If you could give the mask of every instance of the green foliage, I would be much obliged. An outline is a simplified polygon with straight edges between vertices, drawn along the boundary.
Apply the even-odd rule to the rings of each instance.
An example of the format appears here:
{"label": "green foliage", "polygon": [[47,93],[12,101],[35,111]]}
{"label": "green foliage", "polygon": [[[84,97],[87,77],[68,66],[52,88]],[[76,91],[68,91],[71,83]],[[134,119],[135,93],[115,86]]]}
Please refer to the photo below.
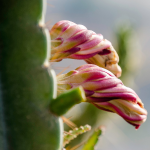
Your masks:
{"label": "green foliage", "polygon": [[84,125],[86,126],[81,126],[78,128],[73,128],[75,129],[68,131],[70,132],[64,132],[64,140],[63,145],[65,148],[65,145],[69,143],[69,142],[75,138],[80,134],[82,134],[92,129],[91,128],[89,125]]}
{"label": "green foliage", "polygon": [[[95,128],[96,127],[103,122],[102,121],[102,120],[105,115],[105,111],[103,111],[95,107],[94,105],[90,104],[85,104],[87,105],[85,109],[81,111],[83,111],[83,113],[75,119],[74,120],[72,119],[73,122],[78,126],[80,126],[84,124],[89,124],[91,127],[92,128],[91,131],[87,132],[86,135],[84,134],[79,135],[78,138],[75,139],[68,144],[69,147],[74,147],[74,146],[79,144],[80,143],[84,142],[91,133],[93,133],[93,132]],[[65,130],[68,130],[68,127],[65,127]],[[73,114],[68,115],[70,114],[67,115],[69,116],[73,116]]]}
{"label": "green foliage", "polygon": [[103,127],[100,126],[98,129],[96,129],[92,135],[88,140],[82,149],[83,150],[94,150],[94,148],[98,141],[99,136],[101,136],[103,131]]}
{"label": "green foliage", "polygon": [[128,70],[126,69],[128,69],[127,65],[128,53],[130,53],[128,47],[129,49],[128,43],[129,45],[129,38],[131,37],[133,30],[132,32],[132,27],[131,27],[126,23],[127,24],[123,24],[118,27],[116,31],[117,45],[117,52],[119,56],[119,64],[121,67],[123,71],[123,76]]}
{"label": "green foliage", "polygon": [[135,32],[133,27],[130,22],[126,21],[123,22],[117,26],[114,35],[115,38],[116,36],[116,46],[115,48],[119,56],[119,64],[122,69],[122,74],[120,79],[127,85],[129,86],[133,86],[134,84],[134,78],[135,74],[137,71],[141,63],[140,58],[140,47],[137,38],[138,37]]}

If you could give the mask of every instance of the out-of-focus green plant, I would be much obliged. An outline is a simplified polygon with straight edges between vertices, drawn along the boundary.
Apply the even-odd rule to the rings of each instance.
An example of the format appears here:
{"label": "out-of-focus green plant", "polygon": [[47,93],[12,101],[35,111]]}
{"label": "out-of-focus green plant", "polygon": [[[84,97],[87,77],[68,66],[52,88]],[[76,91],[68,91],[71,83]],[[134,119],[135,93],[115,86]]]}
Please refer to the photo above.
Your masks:
{"label": "out-of-focus green plant", "polygon": [[119,65],[121,66],[122,70],[122,75],[120,78],[125,84],[130,86],[134,86],[134,77],[136,72],[139,67],[141,62],[140,61],[140,52],[139,50],[140,48],[135,31],[133,26],[129,21],[125,21],[117,25],[113,36],[117,38],[115,40],[116,44],[115,48],[119,56]]}
{"label": "out-of-focus green plant", "polygon": [[[74,119],[73,117],[72,120],[77,126],[80,126],[87,123],[88,124],[91,126],[91,130],[88,132],[84,134],[79,135],[78,138],[75,139],[68,144],[69,147],[74,147],[74,146],[79,144],[80,143],[85,142],[88,138],[88,137],[92,132],[93,134],[94,129],[100,124],[102,124],[102,120],[105,114],[105,112],[97,108],[93,105],[89,104],[86,104],[86,106],[83,110],[82,108],[83,113],[79,116]],[[72,113],[66,115],[70,116],[74,117]],[[65,130],[68,130],[68,128],[69,127],[65,126]]]}
{"label": "out-of-focus green plant", "polygon": [[[85,143],[85,140],[84,142],[80,142],[80,143],[71,148],[69,146],[65,149],[68,150],[76,150],[77,148],[81,148],[83,150],[94,150],[99,139],[99,136],[101,136],[105,129],[105,127],[101,126],[98,127],[98,128],[94,130],[92,134]],[[79,127],[81,128],[74,128],[74,129],[64,133],[64,145],[68,144],[69,142],[78,136],[78,135],[90,130],[91,127],[88,125],[84,126]]]}
{"label": "out-of-focus green plant", "polygon": [[82,150],[94,150],[96,145],[99,140],[99,136],[101,136],[104,130],[104,127],[101,126],[95,130],[91,136],[87,141],[83,147]]}
{"label": "out-of-focus green plant", "polygon": [[81,126],[78,128],[74,128],[73,130],[69,130],[69,132],[66,132],[65,130],[64,135],[64,139],[63,146],[65,147],[66,144],[69,144],[70,141],[74,139],[79,135],[84,133],[92,129],[91,128],[89,125],[84,125],[86,126]]}

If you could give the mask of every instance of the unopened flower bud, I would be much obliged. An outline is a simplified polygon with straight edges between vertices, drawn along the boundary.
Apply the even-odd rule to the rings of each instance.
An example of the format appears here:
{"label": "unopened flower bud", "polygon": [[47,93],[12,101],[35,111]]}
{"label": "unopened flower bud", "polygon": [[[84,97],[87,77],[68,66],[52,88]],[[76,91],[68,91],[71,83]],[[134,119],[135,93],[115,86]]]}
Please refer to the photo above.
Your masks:
{"label": "unopened flower bud", "polygon": [[111,71],[118,77],[121,75],[121,68],[118,66],[119,58],[111,43],[107,40],[102,38],[104,37],[103,36],[92,31],[87,29],[86,27],[82,25],[78,25],[70,21],[65,20],[57,22],[50,31],[51,39],[52,50],[51,51],[51,57],[50,61],[53,62],[61,61],[62,59],[67,58],[76,59],[80,59],[84,60],[88,63],[95,64],[99,66],[107,69]]}
{"label": "unopened flower bud", "polygon": [[87,101],[91,103],[97,107],[103,110],[113,112],[118,114],[119,115],[129,123],[133,125],[137,128],[146,120],[147,116],[147,112],[144,108],[143,104],[137,94],[131,89],[123,85],[122,81],[109,71],[105,69],[92,64],[86,64],[66,74],[60,75],[57,77],[58,83],[58,89],[60,93],[64,91],[81,85],[84,89],[86,95]]}

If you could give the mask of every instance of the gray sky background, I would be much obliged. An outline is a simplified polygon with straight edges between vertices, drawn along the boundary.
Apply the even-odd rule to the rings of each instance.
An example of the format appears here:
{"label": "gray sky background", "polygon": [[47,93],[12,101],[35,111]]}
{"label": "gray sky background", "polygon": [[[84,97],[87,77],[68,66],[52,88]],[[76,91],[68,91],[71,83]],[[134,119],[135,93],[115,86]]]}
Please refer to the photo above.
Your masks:
{"label": "gray sky background", "polygon": [[[78,24],[82,24],[90,30],[92,30],[97,33],[101,33],[105,38],[112,42],[113,40],[113,30],[118,21],[125,20],[130,20],[134,26],[136,31],[137,38],[141,46],[141,66],[135,78],[135,82],[136,86],[134,89],[142,100],[145,105],[145,108],[150,112],[150,58],[150,14],[150,1],[148,0],[136,1],[138,0],[47,0],[48,4],[46,16],[46,22],[49,21],[48,27],[50,28],[52,26],[57,22],[61,20],[69,20],[74,22]],[[150,150],[150,119],[149,114],[146,122],[137,131],[123,120],[119,116],[108,113],[109,122],[104,120],[104,124],[107,128],[105,134],[97,145],[97,150]],[[55,70],[59,67],[66,67],[70,66],[70,69],[74,69],[80,65],[84,64],[84,61],[64,60],[55,66]],[[135,52],[135,57],[137,56]],[[59,72],[58,70],[55,71]]]}

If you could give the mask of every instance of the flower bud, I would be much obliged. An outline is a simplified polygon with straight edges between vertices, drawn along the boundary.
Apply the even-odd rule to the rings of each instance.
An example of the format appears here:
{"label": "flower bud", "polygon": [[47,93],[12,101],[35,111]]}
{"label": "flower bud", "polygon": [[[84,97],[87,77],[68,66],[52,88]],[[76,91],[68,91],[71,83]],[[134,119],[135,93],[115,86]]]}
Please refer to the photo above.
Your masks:
{"label": "flower bud", "polygon": [[103,110],[116,113],[119,115],[129,123],[135,126],[136,129],[146,120],[147,116],[147,112],[144,108],[143,104],[137,94],[131,89],[123,85],[122,81],[109,71],[105,69],[92,64],[87,64],[82,66],[81,66],[75,70],[69,72],[69,73],[57,76],[58,84],[58,93],[69,89],[74,88],[81,85],[83,88],[85,92],[87,100],[87,102],[91,103],[97,107]]}
{"label": "flower bud", "polygon": [[86,61],[88,63],[95,64],[99,66],[107,69],[111,71],[118,77],[121,75],[121,68],[118,66],[119,58],[111,43],[107,40],[102,38],[104,37],[103,36],[92,31],[87,29],[86,27],[82,25],[78,25],[70,21],[65,20],[57,22],[50,31],[51,39],[52,50],[51,53],[51,60],[49,61],[53,62],[60,61],[65,58],[78,59],[82,59]]}

